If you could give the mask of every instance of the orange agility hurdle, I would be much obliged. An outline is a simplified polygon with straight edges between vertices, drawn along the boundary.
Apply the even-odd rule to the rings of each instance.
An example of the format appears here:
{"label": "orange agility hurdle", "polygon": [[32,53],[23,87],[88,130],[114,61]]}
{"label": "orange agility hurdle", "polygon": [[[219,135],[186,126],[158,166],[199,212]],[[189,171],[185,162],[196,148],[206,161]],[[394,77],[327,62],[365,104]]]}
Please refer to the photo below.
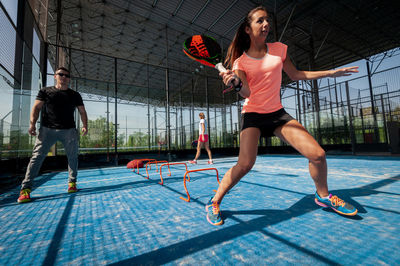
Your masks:
{"label": "orange agility hurdle", "polygon": [[168,165],[168,168],[169,172],[168,176],[171,176],[170,165],[178,165],[182,164],[185,165],[186,169],[186,173],[188,171],[186,163],[177,162],[175,163],[170,163],[162,164],[159,169],[160,169],[160,176],[161,182],[158,183],[162,185],[163,185],[162,171],[162,167],[166,165]]}
{"label": "orange agility hurdle", "polygon": [[[142,161],[156,161],[156,159],[149,159],[145,158],[147,159],[139,159]],[[134,169],[131,171],[136,173],[139,174],[139,164],[137,164],[137,172],[134,172],[136,171]]]}
{"label": "orange agility hurdle", "polygon": [[151,164],[156,164],[156,172],[158,172],[158,169],[157,164],[160,163],[168,163],[168,161],[164,160],[159,161],[155,160],[156,161],[151,161],[146,163],[146,169],[147,179],[149,179],[149,175],[147,166],[150,165],[150,170],[151,168]]}
{"label": "orange agility hurdle", "polygon": [[189,173],[194,172],[202,171],[215,170],[216,172],[218,185],[220,183],[218,174],[218,170],[215,168],[205,168],[203,169],[198,169],[186,171],[186,174],[185,172],[183,180],[184,184],[184,187],[187,195],[187,199],[183,197],[181,197],[179,198],[187,202],[191,201],[190,200],[190,196],[186,186],[186,176],[188,176],[188,182],[190,182],[190,178]]}

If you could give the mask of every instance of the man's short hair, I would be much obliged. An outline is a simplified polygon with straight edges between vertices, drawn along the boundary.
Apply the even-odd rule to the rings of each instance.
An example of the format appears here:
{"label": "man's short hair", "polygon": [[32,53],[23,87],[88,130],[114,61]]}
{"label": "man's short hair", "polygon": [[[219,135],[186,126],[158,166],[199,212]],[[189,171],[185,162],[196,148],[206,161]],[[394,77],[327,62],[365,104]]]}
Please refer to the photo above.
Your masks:
{"label": "man's short hair", "polygon": [[69,75],[70,73],[70,72],[67,68],[63,67],[58,67],[55,71],[56,74],[58,72],[56,71],[62,70],[68,72]]}

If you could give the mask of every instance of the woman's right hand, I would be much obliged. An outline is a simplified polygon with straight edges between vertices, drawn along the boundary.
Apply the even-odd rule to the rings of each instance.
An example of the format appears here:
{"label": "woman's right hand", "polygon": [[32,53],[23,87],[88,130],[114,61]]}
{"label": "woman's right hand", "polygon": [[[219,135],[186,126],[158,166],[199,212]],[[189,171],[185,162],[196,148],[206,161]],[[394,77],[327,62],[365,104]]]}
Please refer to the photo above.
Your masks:
{"label": "woman's right hand", "polygon": [[[228,69],[227,70],[226,72],[220,72],[219,74],[222,78],[225,85],[228,86],[237,85],[238,81],[239,83],[239,78],[232,70]],[[235,84],[232,84],[232,82],[234,79]]]}

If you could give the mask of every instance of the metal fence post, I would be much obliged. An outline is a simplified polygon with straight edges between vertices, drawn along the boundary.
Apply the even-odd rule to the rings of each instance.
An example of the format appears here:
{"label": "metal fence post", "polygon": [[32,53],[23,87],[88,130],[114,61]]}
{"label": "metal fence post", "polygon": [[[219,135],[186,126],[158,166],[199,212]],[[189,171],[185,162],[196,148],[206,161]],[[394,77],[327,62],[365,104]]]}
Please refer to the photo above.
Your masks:
{"label": "metal fence post", "polygon": [[385,143],[388,143],[388,133],[386,119],[385,108],[384,103],[383,94],[380,94],[381,104],[383,120],[383,126],[385,135],[384,138]]}
{"label": "metal fence post", "polygon": [[348,81],[346,81],[345,84],[346,92],[347,104],[348,116],[349,114],[350,135],[352,150],[352,154],[355,155],[356,143],[356,141],[354,129],[352,121],[352,112],[351,107],[349,90]]}

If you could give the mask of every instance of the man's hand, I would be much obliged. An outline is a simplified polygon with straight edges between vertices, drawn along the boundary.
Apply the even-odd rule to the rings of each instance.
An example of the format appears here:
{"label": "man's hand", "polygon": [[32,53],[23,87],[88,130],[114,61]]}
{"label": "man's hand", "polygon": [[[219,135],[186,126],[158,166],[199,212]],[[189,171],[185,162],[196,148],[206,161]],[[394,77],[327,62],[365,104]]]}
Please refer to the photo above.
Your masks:
{"label": "man's hand", "polygon": [[85,136],[88,132],[87,127],[82,127],[81,132],[82,132],[82,136]]}
{"label": "man's hand", "polygon": [[34,125],[30,125],[30,126],[28,130],[29,135],[34,136],[36,136],[36,126]]}

